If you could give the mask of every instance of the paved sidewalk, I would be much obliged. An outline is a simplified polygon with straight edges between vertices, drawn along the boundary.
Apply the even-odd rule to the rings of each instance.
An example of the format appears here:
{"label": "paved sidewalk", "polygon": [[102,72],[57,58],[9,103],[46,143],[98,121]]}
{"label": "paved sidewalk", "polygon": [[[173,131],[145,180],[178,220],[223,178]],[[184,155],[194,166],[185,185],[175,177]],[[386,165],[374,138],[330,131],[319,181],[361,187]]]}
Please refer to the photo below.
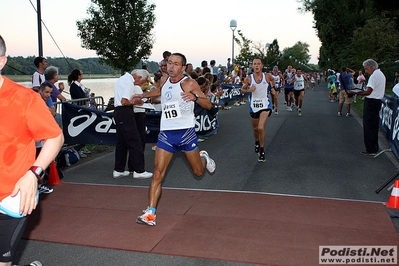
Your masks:
{"label": "paved sidewalk", "polygon": [[[181,152],[175,155],[164,181],[164,187],[177,191],[203,190],[217,193],[221,191],[232,193],[233,197],[231,202],[241,197],[243,193],[258,193],[265,196],[275,194],[277,198],[296,197],[313,199],[317,202],[326,200],[334,202],[339,200],[345,207],[357,201],[365,206],[380,204],[387,201],[391,192],[385,189],[377,195],[374,191],[397,171],[397,159],[387,152],[376,158],[363,156],[359,152],[364,150],[361,120],[355,113],[353,117],[337,117],[338,104],[329,102],[325,85],[306,91],[301,118],[294,112],[289,112],[280,106],[278,115],[272,114],[267,123],[266,158],[266,163],[259,163],[253,149],[254,143],[248,111],[248,105],[234,106],[229,110],[219,112],[220,132],[199,144],[201,150],[206,149],[217,164],[217,169],[214,175],[206,174],[200,179],[194,177]],[[175,256],[176,252],[161,254],[89,247],[91,245],[67,245],[61,241],[57,242],[47,241],[58,231],[51,227],[65,227],[66,220],[59,219],[48,225],[47,220],[40,221],[37,230],[42,230],[40,223],[48,227],[49,236],[44,235],[41,241],[23,241],[20,260],[24,263],[38,259],[50,265],[247,265],[245,260],[240,261],[232,259],[216,259],[212,256],[192,257],[183,255]],[[53,194],[47,195],[42,207],[42,211],[51,210],[50,204],[65,193],[63,187],[79,184],[99,184],[109,187],[121,188],[132,187],[140,190],[148,188],[150,180],[135,180],[131,178],[112,179],[113,161],[113,152],[106,153],[81,160],[77,165],[65,169],[64,185],[55,186]],[[278,204],[272,206],[258,202],[254,202],[258,209],[251,212],[238,212],[235,205],[221,209],[230,216],[237,212],[241,215],[242,231],[251,229],[245,226],[254,214],[263,213],[260,208],[282,215],[285,210]],[[399,243],[397,234],[386,210],[377,213],[383,221],[389,222],[385,227],[390,227],[390,242]],[[158,206],[159,220],[175,206],[163,197]],[[136,217],[146,206],[146,197],[137,199],[140,207],[135,206],[128,210],[129,216]],[[146,152],[147,171],[152,171],[154,153],[148,144]],[[285,218],[295,231],[302,226],[296,214]],[[321,204],[312,203],[309,208],[320,214],[326,210]],[[210,205],[200,218],[218,209],[218,204]],[[341,238],[342,246],[357,242],[348,235],[348,242]],[[355,216],[350,219],[360,219],[366,226],[371,224],[365,217]],[[283,261],[271,261],[263,264],[286,265]],[[222,219],[219,225],[221,229],[228,229],[228,225]],[[132,239],[138,242],[145,241],[145,235],[137,239],[132,235]],[[349,226],[342,221],[335,226],[342,228]],[[284,102],[283,95],[279,95],[280,105]],[[109,194],[110,199],[118,196],[115,194]],[[251,210],[251,204],[242,208]],[[326,226],[325,221],[321,221],[320,226]],[[91,217],[86,222],[97,219]],[[301,265],[293,262],[288,265]],[[87,199],[84,193],[81,199]],[[135,228],[134,219],[131,226]],[[145,231],[153,229],[144,227]],[[167,218],[163,226],[168,224]],[[68,232],[60,232],[61,236]]]}

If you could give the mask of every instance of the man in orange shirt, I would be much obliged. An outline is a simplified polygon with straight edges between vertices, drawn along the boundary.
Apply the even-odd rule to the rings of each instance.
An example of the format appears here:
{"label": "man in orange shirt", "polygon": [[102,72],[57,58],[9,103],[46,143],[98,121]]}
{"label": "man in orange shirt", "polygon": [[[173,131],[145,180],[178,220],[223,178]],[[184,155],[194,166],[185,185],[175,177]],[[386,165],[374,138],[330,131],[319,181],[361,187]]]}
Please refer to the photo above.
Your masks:
{"label": "man in orange shirt", "polygon": [[[30,214],[37,205],[37,194],[38,180],[40,181],[46,168],[59,152],[64,140],[61,130],[38,93],[28,89],[0,75],[0,119],[1,123],[0,130],[0,246],[0,266],[7,266],[11,265],[18,244],[27,222],[26,216]],[[5,42],[0,35],[0,72],[7,62]],[[39,155],[35,160],[35,143],[39,140],[46,140]]]}

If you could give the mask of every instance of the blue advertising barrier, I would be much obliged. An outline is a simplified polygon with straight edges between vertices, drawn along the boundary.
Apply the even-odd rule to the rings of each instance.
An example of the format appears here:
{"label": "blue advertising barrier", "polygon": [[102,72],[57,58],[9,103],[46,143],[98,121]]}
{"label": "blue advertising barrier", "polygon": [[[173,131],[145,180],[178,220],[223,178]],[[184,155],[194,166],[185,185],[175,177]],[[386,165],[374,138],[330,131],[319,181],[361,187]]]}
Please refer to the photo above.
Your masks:
{"label": "blue advertising barrier", "polygon": [[[113,116],[113,112],[104,112],[99,110],[95,110],[69,103],[62,103],[62,124],[65,143],[70,144],[116,144],[116,128]],[[209,136],[216,133],[218,129],[217,114],[217,108],[212,108],[211,110],[207,110],[196,104],[194,111],[196,119],[195,128],[196,131],[199,136]],[[158,134],[160,130],[160,126],[161,112],[150,112],[146,114],[146,122],[147,132],[146,141],[148,143],[155,143],[158,138]]]}
{"label": "blue advertising barrier", "polygon": [[380,130],[384,133],[391,149],[397,158],[399,158],[399,113],[398,106],[399,108],[398,102],[399,98],[385,94],[382,100],[382,104],[379,116],[380,116],[379,125]]}

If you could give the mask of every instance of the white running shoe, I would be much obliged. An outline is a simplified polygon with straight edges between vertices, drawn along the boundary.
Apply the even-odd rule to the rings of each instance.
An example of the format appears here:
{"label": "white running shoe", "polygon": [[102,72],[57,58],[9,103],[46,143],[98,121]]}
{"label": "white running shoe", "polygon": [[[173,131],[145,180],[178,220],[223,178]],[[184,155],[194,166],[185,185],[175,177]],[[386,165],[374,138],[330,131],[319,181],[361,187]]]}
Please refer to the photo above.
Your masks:
{"label": "white running shoe", "polygon": [[129,171],[119,172],[114,170],[113,173],[113,178],[118,178],[125,177],[130,175],[130,172]]}
{"label": "white running shoe", "polygon": [[43,184],[39,184],[38,187],[39,193],[42,194],[49,194],[53,192],[53,189]]}
{"label": "white running shoe", "polygon": [[140,179],[145,179],[150,178],[154,175],[150,172],[145,171],[142,173],[133,172],[133,178]]}
{"label": "white running shoe", "polygon": [[215,161],[214,160],[210,158],[209,154],[204,150],[202,151],[200,151],[200,157],[205,158],[205,159],[207,163],[206,162],[206,167],[209,172],[209,173],[213,173],[215,171],[216,167]]}
{"label": "white running shoe", "polygon": [[144,214],[136,218],[136,222],[139,224],[142,224],[151,226],[155,226],[156,224],[156,215],[148,208],[145,210],[143,210]]}

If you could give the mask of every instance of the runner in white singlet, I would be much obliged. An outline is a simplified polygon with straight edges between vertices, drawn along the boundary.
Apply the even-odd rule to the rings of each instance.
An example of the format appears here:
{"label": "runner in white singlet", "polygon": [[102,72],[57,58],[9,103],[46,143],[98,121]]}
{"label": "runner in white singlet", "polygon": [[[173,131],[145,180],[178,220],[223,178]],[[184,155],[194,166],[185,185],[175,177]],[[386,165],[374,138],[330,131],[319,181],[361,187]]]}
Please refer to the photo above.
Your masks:
{"label": "runner in white singlet", "polygon": [[307,77],[303,75],[300,68],[297,68],[296,73],[296,74],[291,81],[291,84],[295,85],[294,86],[294,92],[295,102],[297,109],[298,116],[302,116],[301,109],[303,104],[303,100],[305,92],[305,84],[307,89],[308,87],[309,89],[309,85]]}
{"label": "runner in white singlet", "polygon": [[271,94],[275,95],[275,81],[270,73],[263,73],[262,70],[264,66],[260,58],[254,58],[252,65],[253,73],[245,78],[244,83],[241,89],[242,93],[250,93],[249,98],[250,113],[253,129],[253,133],[255,140],[255,152],[259,154],[258,161],[265,162],[265,156],[264,147],[266,135],[265,128],[267,119],[271,113],[271,102],[268,95],[268,87],[270,83],[272,87]]}
{"label": "runner in white singlet", "polygon": [[140,224],[156,225],[156,210],[162,191],[162,183],[166,172],[175,152],[179,150],[183,152],[193,172],[197,176],[202,176],[206,168],[212,174],[216,168],[215,161],[211,159],[206,151],[198,152],[198,143],[195,130],[194,101],[202,107],[209,110],[212,106],[211,102],[204,94],[196,81],[183,75],[186,67],[186,57],[179,53],[174,53],[169,58],[167,64],[167,69],[169,76],[163,76],[161,79],[162,86],[144,94],[137,94],[132,97],[131,101],[135,104],[143,103],[141,99],[157,96],[161,95],[162,112],[160,133],[159,133],[154,162],[155,166],[153,177],[149,190],[149,204],[143,215],[137,217],[136,222]]}

